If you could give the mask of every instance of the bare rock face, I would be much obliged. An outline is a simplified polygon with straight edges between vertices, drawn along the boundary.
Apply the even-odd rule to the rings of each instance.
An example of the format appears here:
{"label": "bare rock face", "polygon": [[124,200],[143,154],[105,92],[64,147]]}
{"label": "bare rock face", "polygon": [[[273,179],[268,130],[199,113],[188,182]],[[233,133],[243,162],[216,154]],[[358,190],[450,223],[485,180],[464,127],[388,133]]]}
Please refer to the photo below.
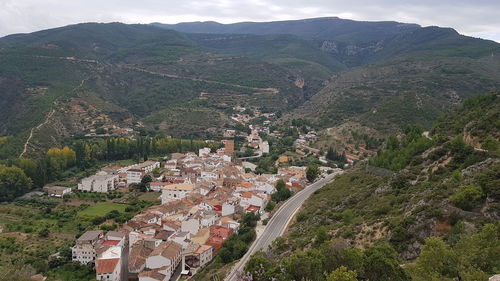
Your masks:
{"label": "bare rock face", "polygon": [[323,43],[320,49],[325,52],[337,54],[339,53],[338,47],[336,43],[332,41],[323,41]]}
{"label": "bare rock face", "polygon": [[496,163],[500,162],[500,160],[498,159],[493,158],[489,158],[485,160],[476,164],[470,166],[466,168],[461,171],[461,175],[465,178],[470,178],[474,176],[476,174]]}
{"label": "bare rock face", "polygon": [[346,54],[349,56],[354,56],[362,52],[364,49],[360,47],[354,45],[350,45],[346,47]]}
{"label": "bare rock face", "polygon": [[408,246],[407,250],[403,252],[399,255],[400,258],[404,260],[411,260],[416,259],[419,255],[420,251],[420,247],[423,245],[420,242],[416,241],[414,242]]}
{"label": "bare rock face", "polygon": [[304,79],[302,78],[297,78],[294,83],[296,87],[300,88],[301,90],[304,87],[305,83]]}

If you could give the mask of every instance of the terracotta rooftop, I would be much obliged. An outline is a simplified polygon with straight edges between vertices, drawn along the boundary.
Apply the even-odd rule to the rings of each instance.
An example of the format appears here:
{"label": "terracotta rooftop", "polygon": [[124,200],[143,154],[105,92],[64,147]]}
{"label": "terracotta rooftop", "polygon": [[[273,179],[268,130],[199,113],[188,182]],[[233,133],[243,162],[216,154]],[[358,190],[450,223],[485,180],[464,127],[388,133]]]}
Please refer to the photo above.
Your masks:
{"label": "terracotta rooftop", "polygon": [[166,241],[168,242],[163,242],[149,255],[151,256],[155,256],[160,255],[166,258],[170,259],[174,259],[176,255],[182,251],[182,246],[179,244],[175,242],[171,241]]}
{"label": "terracotta rooftop", "polygon": [[246,210],[250,212],[256,212],[260,210],[260,207],[259,206],[251,205],[246,209]]}
{"label": "terracotta rooftop", "polygon": [[95,231],[88,231],[81,235],[77,240],[77,241],[81,242],[93,240],[97,239],[99,236],[103,234],[103,231],[97,230],[93,230]]}
{"label": "terracotta rooftop", "polygon": [[119,244],[120,241],[118,240],[107,240],[102,243],[104,245],[115,245]]}
{"label": "terracotta rooftop", "polygon": [[114,272],[114,271],[116,267],[119,263],[120,262],[120,258],[114,258],[112,259],[105,259],[97,260],[96,265],[96,273],[99,274],[110,273]]}
{"label": "terracotta rooftop", "polygon": [[145,263],[146,258],[150,255],[153,250],[147,247],[141,243],[137,243],[132,246],[128,261],[128,266],[130,271],[134,271],[141,270]]}
{"label": "terracotta rooftop", "polygon": [[158,272],[157,270],[150,270],[148,271],[144,271],[138,274],[140,275],[137,276],[142,277],[148,277],[155,280],[162,281],[165,279],[166,275],[163,274]]}
{"label": "terracotta rooftop", "polygon": [[242,197],[246,198],[250,198],[254,195],[250,192],[242,192],[240,193]]}

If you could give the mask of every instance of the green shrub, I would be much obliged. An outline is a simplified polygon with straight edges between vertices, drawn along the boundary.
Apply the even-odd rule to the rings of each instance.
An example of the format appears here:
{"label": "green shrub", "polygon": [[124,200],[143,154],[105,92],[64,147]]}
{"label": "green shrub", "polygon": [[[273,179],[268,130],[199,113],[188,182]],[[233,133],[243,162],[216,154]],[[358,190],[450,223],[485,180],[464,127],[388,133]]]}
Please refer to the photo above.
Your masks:
{"label": "green shrub", "polygon": [[273,211],[274,207],[275,209],[276,203],[272,201],[271,201],[266,205],[265,210],[266,212],[270,212]]}
{"label": "green shrub", "polygon": [[451,202],[456,206],[464,210],[469,211],[482,203],[484,196],[483,190],[480,186],[474,185],[470,185],[466,186],[462,186],[451,198]]}

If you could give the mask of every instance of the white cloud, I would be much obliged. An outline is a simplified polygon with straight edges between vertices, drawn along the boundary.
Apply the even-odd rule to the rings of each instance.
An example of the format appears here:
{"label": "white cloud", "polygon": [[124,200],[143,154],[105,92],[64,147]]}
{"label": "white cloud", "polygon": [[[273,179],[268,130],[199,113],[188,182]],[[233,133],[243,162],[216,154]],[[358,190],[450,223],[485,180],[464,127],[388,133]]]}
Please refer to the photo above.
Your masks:
{"label": "white cloud", "polygon": [[296,19],[325,16],[335,16],[357,20],[368,20],[373,21],[390,20],[421,24],[422,26],[433,25],[453,27],[463,34],[500,41],[500,16],[500,1],[492,0],[409,0],[405,1],[395,0],[353,0],[349,1],[337,0],[140,0],[31,0],[0,0],[0,37],[12,33],[28,32],[82,22],[96,21],[101,22],[121,21],[127,23],[142,23],[159,22],[170,23],[213,20],[225,23],[244,21],[260,21]]}

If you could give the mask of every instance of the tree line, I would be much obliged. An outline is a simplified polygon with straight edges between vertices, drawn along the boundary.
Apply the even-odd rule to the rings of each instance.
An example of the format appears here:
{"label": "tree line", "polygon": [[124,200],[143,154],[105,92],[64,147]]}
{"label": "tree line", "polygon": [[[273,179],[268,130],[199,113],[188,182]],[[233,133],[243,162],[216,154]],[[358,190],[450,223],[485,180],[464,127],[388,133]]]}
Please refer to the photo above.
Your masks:
{"label": "tree line", "polygon": [[204,147],[216,149],[222,145],[218,143],[208,143],[198,140],[186,140],[167,137],[144,137],[140,136],[135,139],[115,137],[103,139],[87,139],[75,140],[71,145],[60,148],[50,148],[46,154],[36,159],[20,158],[10,159],[0,166],[0,201],[11,201],[32,189],[42,187],[46,184],[71,176],[86,169],[96,166],[103,162],[127,159],[133,159],[138,162],[148,160],[150,156],[158,156],[176,152],[182,153],[197,150]]}

